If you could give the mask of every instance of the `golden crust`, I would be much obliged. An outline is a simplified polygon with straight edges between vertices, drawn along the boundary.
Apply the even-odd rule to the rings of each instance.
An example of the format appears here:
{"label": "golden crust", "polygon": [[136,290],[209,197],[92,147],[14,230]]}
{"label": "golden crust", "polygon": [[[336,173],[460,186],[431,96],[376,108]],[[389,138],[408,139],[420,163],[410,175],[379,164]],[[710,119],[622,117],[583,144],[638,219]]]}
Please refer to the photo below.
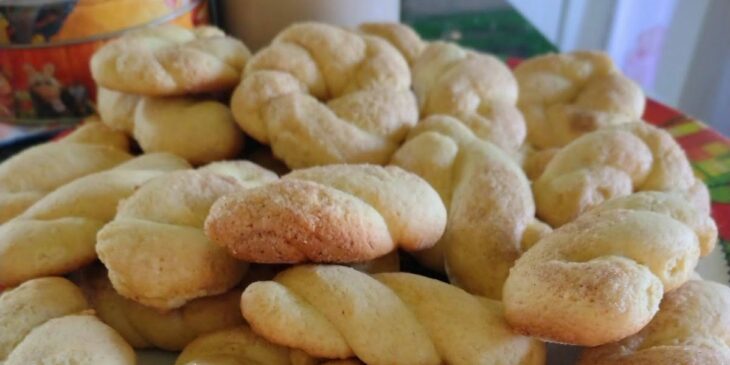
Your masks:
{"label": "golden crust", "polygon": [[730,348],[727,343],[730,338],[730,316],[727,311],[730,301],[730,291],[726,285],[700,280],[694,280],[688,282],[677,290],[667,293],[662,301],[659,311],[649,324],[638,333],[619,342],[584,350],[578,365],[654,365],[673,364],[680,365],[725,364],[730,363]]}
{"label": "golden crust", "polygon": [[211,27],[201,27],[191,30],[171,24],[150,28],[146,28],[130,33],[101,47],[92,57],[90,64],[93,78],[101,87],[127,93],[152,96],[168,96],[226,90],[235,86],[246,63],[250,56],[250,51],[240,41],[224,35],[221,31]]}
{"label": "golden crust", "polygon": [[312,356],[331,359],[356,357],[368,364],[454,364],[497,363],[535,365],[545,363],[545,347],[537,341],[514,334],[503,319],[501,304],[473,295],[448,284],[412,274],[400,273],[379,274],[372,277],[343,266],[297,266],[281,273],[275,280],[255,283],[245,290],[241,300],[242,312],[254,331],[271,342],[303,351]]}
{"label": "golden crust", "polygon": [[525,117],[527,124],[527,140],[538,149],[564,146],[581,135],[604,127],[626,123],[641,118],[644,110],[645,96],[639,85],[619,73],[609,56],[600,52],[575,52],[564,54],[551,54],[538,56],[524,61],[515,68],[514,73],[520,88],[519,107]]}
{"label": "golden crust", "polygon": [[524,119],[516,106],[518,95],[517,83],[508,67],[495,57],[462,48],[454,44],[442,42],[433,42],[427,46],[413,65],[413,87],[419,102],[421,112],[423,116],[442,114],[454,116],[467,126],[480,138],[491,142],[511,153],[517,151],[524,141],[526,133]]}
{"label": "golden crust", "polygon": [[143,185],[121,204],[116,212],[116,217],[99,232],[96,250],[101,260],[109,270],[109,277],[116,291],[124,297],[161,310],[167,310],[180,307],[192,299],[226,292],[238,283],[245,273],[247,266],[228,255],[226,251],[211,242],[203,233],[203,223],[213,202],[223,195],[276,180],[275,175],[251,163],[243,161],[229,161],[215,164],[195,170],[181,171],[158,177]]}
{"label": "golden crust", "polygon": [[700,255],[700,244],[696,232],[681,221],[672,217],[679,216],[661,204],[637,207],[619,203],[584,215],[547,235],[519,259],[511,270],[504,287],[503,297],[507,321],[520,333],[556,342],[587,346],[595,346],[619,340],[637,332],[649,322],[656,312],[663,295],[686,282],[696,266]]}
{"label": "golden crust", "polygon": [[399,247],[412,251],[422,250],[433,245],[443,233],[446,219],[445,209],[437,193],[422,179],[399,168],[370,165],[331,165],[294,171],[284,177],[280,182],[232,194],[217,201],[212,208],[205,225],[206,234],[236,257],[249,262],[272,263],[327,262],[352,263],[370,260],[388,253]]}
{"label": "golden crust", "polygon": [[417,122],[418,114],[414,95],[410,92],[410,74],[407,63],[395,48],[381,38],[361,35],[338,27],[317,23],[299,23],[284,29],[268,46],[257,53],[247,65],[243,78],[232,96],[231,106],[234,117],[244,131],[260,142],[270,144],[275,155],[281,159],[291,168],[297,168],[336,163],[385,163],[412,126]]}
{"label": "golden crust", "polygon": [[170,171],[190,167],[185,161],[173,155],[165,154],[151,154],[141,156],[121,164],[112,169],[85,176],[60,187],[36,202],[16,218],[0,226],[0,285],[14,285],[35,277],[68,273],[93,261],[97,257],[94,248],[97,240],[96,233],[103,225],[114,217],[117,205],[121,200],[131,195],[137,187],[146,181]]}
{"label": "golden crust", "polygon": [[439,192],[449,211],[446,232],[435,248],[423,253],[416,253],[416,257],[424,264],[434,269],[443,270],[444,264],[451,282],[469,292],[493,298],[501,297],[502,285],[508,274],[510,268],[522,252],[521,241],[529,222],[534,219],[535,210],[528,181],[518,165],[501,150],[488,142],[478,140],[465,126],[453,118],[439,115],[426,118],[411,132],[406,143],[396,152],[391,163],[413,172],[427,180]]}

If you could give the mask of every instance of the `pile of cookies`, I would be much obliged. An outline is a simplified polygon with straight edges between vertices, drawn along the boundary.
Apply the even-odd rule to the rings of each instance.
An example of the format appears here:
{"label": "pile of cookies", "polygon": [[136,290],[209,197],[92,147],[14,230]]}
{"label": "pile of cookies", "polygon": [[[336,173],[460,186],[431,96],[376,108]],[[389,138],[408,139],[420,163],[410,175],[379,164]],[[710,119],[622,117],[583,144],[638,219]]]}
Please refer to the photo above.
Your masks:
{"label": "pile of cookies", "polygon": [[[578,364],[730,364],[730,288],[700,279],[694,272],[699,259],[714,250],[718,230],[710,215],[708,190],[694,175],[685,154],[669,134],[640,120],[646,100],[640,87],[619,73],[607,55],[595,52],[544,55],[524,61],[513,72],[497,58],[445,42],[427,42],[402,24],[365,24],[353,30],[317,23],[299,23],[286,28],[266,47],[251,56],[243,44],[208,26],[191,30],[168,26],[143,29],[101,47],[90,63],[99,90],[99,121],[90,121],[61,140],[33,147],[0,164],[0,307],[0,362],[7,364],[134,364],[134,349],[154,348],[181,352],[175,364],[498,364],[531,365],[546,364],[546,342],[586,346]],[[261,147],[241,152],[244,133]],[[144,153],[132,154],[135,141]]]}

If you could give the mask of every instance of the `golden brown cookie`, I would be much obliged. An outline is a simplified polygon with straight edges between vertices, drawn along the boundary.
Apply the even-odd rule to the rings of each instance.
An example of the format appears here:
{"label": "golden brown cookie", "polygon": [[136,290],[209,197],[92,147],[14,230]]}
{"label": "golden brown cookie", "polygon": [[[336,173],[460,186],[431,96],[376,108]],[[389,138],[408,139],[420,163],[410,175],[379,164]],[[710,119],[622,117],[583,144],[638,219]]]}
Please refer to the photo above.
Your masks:
{"label": "golden brown cookie", "polygon": [[566,223],[608,199],[615,197],[628,195],[634,191],[668,191],[685,192],[689,195],[696,194],[695,202],[702,199],[701,191],[694,187],[696,181],[685,153],[668,132],[643,122],[634,122],[612,127],[608,127],[583,135],[555,153],[533,185],[538,216],[553,226],[558,226]]}
{"label": "golden brown cookie", "polygon": [[437,190],[444,201],[449,213],[445,235],[434,248],[414,254],[424,265],[442,272],[445,268],[451,282],[471,293],[493,298],[501,298],[502,286],[510,268],[523,251],[522,242],[528,223],[534,220],[535,210],[529,183],[519,166],[504,152],[491,143],[479,140],[463,124],[451,117],[438,115],[426,118],[411,132],[406,143],[395,153],[391,163],[413,172],[424,178]]}
{"label": "golden brown cookie", "polygon": [[630,196],[617,201],[611,201],[548,234],[522,256],[511,270],[504,287],[503,297],[507,320],[518,332],[556,342],[587,346],[595,346],[617,341],[637,332],[647,324],[655,314],[664,295],[685,283],[693,272],[702,252],[699,237],[705,235],[707,226],[712,226],[699,212],[685,209],[675,204],[674,198],[662,198],[643,195],[636,198]]}
{"label": "golden brown cookie", "polygon": [[109,277],[117,292],[127,298],[161,310],[167,310],[180,307],[192,299],[224,293],[236,285],[245,274],[246,264],[236,260],[223,249],[211,242],[203,233],[203,223],[212,204],[223,195],[268,183],[277,179],[276,175],[252,163],[245,161],[230,161],[208,165],[199,169],[176,172],[151,180],[137,189],[130,197],[120,204],[113,220],[99,231],[96,249],[100,259],[109,270]]}
{"label": "golden brown cookie", "polygon": [[108,170],[85,176],[60,187],[38,201],[13,220],[0,226],[0,285],[15,285],[31,278],[68,273],[82,267],[96,259],[95,246],[97,242],[97,232],[114,217],[119,202],[132,194],[138,186],[147,181],[170,171],[188,168],[188,164],[178,157],[168,154],[150,154],[137,157]]}
{"label": "golden brown cookie", "polygon": [[104,88],[134,94],[154,96],[168,96],[225,90],[233,88],[240,79],[240,75],[251,53],[239,40],[226,36],[221,30],[206,26],[190,29],[174,25],[152,26],[127,33],[118,39],[108,43],[95,52],[90,63],[92,75],[97,84]]}
{"label": "golden brown cookie", "polygon": [[303,351],[316,358],[344,359],[356,356],[366,364],[470,364],[483,363],[520,364],[545,364],[545,348],[540,342],[513,333],[503,318],[501,305],[497,302],[469,294],[460,289],[445,283],[412,274],[400,273],[379,274],[372,277],[344,266],[297,266],[281,273],[274,280],[254,283],[245,290],[241,302],[242,312],[254,331],[271,342]]}
{"label": "golden brown cookie", "polygon": [[707,364],[730,364],[730,347],[727,342],[730,337],[730,315],[727,310],[730,305],[730,290],[726,285],[700,280],[689,281],[681,287],[665,295],[658,313],[646,327],[636,334],[619,342],[585,350],[578,365],[613,365],[626,364],[659,365],[669,364],[682,365]]}
{"label": "golden brown cookie", "polygon": [[85,175],[111,168],[131,158],[126,149],[120,149],[120,140],[125,139],[124,134],[101,130],[98,125],[89,123],[80,127],[61,141],[46,143],[29,148],[0,163],[0,225],[16,216],[47,194],[61,186]]}
{"label": "golden brown cookie", "polygon": [[293,171],[276,183],[227,195],[214,204],[205,223],[206,234],[234,256],[247,262],[270,263],[330,262],[351,263],[366,261],[387,254],[400,247],[408,251],[417,251],[433,246],[443,233],[446,220],[446,211],[439,196],[423,179],[398,167],[384,167],[373,165],[330,165]]}
{"label": "golden brown cookie", "polygon": [[136,362],[133,350],[119,335],[88,312],[88,304],[81,290],[75,285],[66,279],[58,277],[45,277],[30,280],[17,287],[9,289],[0,295],[0,363],[7,365],[48,364],[76,364],[83,365],[106,364],[132,365]]}
{"label": "golden brown cookie", "polygon": [[145,306],[120,296],[114,289],[108,279],[106,270],[100,265],[82,272],[81,286],[97,316],[105,323],[113,328],[134,348],[158,348],[170,351],[180,351],[190,342],[200,335],[240,325],[243,321],[239,307],[241,289],[236,289],[220,295],[196,299],[177,309],[164,312]]}
{"label": "golden brown cookie", "polygon": [[231,106],[234,117],[244,131],[259,142],[270,145],[275,155],[292,168],[338,163],[386,163],[408,131],[419,120],[415,98],[409,89],[411,81],[408,65],[401,54],[385,40],[375,36],[365,36],[337,27],[320,23],[299,23],[290,26],[279,33],[269,46],[259,51],[247,65],[242,79],[232,97]]}
{"label": "golden brown cookie", "polygon": [[488,140],[508,152],[516,152],[522,144],[526,136],[525,122],[517,106],[518,90],[517,83],[508,67],[494,56],[462,48],[455,44],[443,42],[433,42],[427,46],[413,64],[413,88],[419,102],[422,117],[440,114],[453,116],[470,128],[481,139]]}
{"label": "golden brown cookie", "polygon": [[517,66],[514,71],[520,90],[519,105],[527,123],[527,141],[539,149],[564,146],[583,134],[606,127],[633,121],[642,117],[645,104],[645,96],[639,85],[621,74],[607,54],[600,52],[575,52],[563,54],[547,54],[528,59]]}

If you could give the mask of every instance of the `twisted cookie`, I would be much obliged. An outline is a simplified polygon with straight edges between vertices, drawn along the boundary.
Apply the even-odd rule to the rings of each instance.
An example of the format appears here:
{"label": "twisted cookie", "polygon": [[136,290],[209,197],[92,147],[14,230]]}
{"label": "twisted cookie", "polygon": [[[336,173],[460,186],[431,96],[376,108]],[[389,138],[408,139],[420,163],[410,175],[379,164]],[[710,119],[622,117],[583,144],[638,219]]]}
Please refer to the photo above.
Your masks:
{"label": "twisted cookie", "polygon": [[403,273],[381,274],[370,276],[342,266],[298,266],[280,273],[274,280],[253,283],[244,291],[241,301],[242,313],[255,332],[273,343],[304,351],[311,356],[330,359],[347,359],[355,356],[365,363],[373,365],[384,364],[544,364],[545,352],[543,345],[537,341],[514,334],[503,320],[501,305],[497,302],[471,295],[451,285],[416,275]]}
{"label": "twisted cookie", "polygon": [[224,90],[234,87],[238,81],[244,66],[250,56],[248,49],[238,40],[225,36],[223,32],[213,27],[199,27],[191,30],[172,25],[143,28],[126,34],[120,38],[108,43],[95,52],[90,62],[92,75],[97,84],[101,87],[127,93],[155,96],[168,96]]}
{"label": "twisted cookie", "polygon": [[503,296],[507,321],[519,332],[557,342],[588,346],[595,346],[619,340],[637,332],[647,324],[655,314],[664,294],[680,286],[689,279],[701,254],[706,253],[708,232],[716,232],[713,223],[679,197],[671,197],[664,193],[652,192],[610,201],[547,235],[519,259],[511,270],[504,287]]}
{"label": "twisted cookie", "polygon": [[169,152],[184,158],[192,164],[197,165],[235,157],[240,151],[243,145],[243,137],[235,122],[231,113],[227,106],[216,101],[181,97],[177,98],[162,98],[146,97],[114,91],[100,87],[97,94],[97,105],[102,121],[110,127],[123,132],[134,137],[144,152]]}
{"label": "twisted cookie", "polygon": [[678,289],[667,294],[662,301],[659,311],[652,321],[638,333],[619,342],[585,350],[578,365],[607,365],[630,364],[655,365],[671,364],[680,365],[709,364],[730,364],[730,316],[727,309],[730,305],[730,290],[727,286],[703,280],[691,280]]}
{"label": "twisted cookie", "polygon": [[0,296],[0,363],[7,365],[48,364],[67,364],[90,365],[102,364],[117,365],[135,365],[135,356],[131,347],[115,332],[92,315],[82,313],[89,308],[80,289],[68,280],[58,277],[46,277],[30,280],[15,288],[7,290]]}
{"label": "twisted cookie", "polygon": [[29,148],[0,163],[0,225],[18,215],[44,196],[59,187],[76,179],[89,174],[111,168],[131,158],[126,152],[128,143],[123,134],[111,131],[98,123],[90,123],[82,126],[59,142],[50,142]]}
{"label": "twisted cookie", "polygon": [[270,144],[273,152],[291,168],[337,163],[385,163],[418,119],[415,99],[410,90],[410,74],[407,63],[395,48],[379,37],[361,35],[333,26],[317,23],[299,23],[286,28],[268,46],[257,53],[247,65],[243,78],[232,96],[231,106],[234,117],[244,131],[261,143]]}
{"label": "twisted cookie", "polygon": [[448,219],[445,234],[436,246],[416,255],[426,265],[435,269],[442,269],[445,264],[451,282],[469,292],[493,298],[501,297],[502,287],[510,268],[522,252],[521,242],[527,226],[534,218],[535,210],[529,183],[517,164],[502,151],[491,143],[479,140],[460,122],[448,116],[432,116],[423,120],[411,132],[406,143],[394,154],[392,163],[417,174],[427,180],[439,193],[448,209]]}
{"label": "twisted cookie", "polygon": [[99,231],[96,252],[109,271],[109,278],[117,292],[123,296],[148,306],[163,310],[178,308],[194,298],[224,293],[237,284],[246,272],[246,264],[237,261],[224,250],[212,243],[203,233],[203,223],[213,202],[221,196],[276,180],[276,175],[254,164],[243,161],[215,163],[196,170],[181,171],[156,178],[143,185],[120,205],[113,220]]}
{"label": "twisted cookie", "polygon": [[306,261],[348,263],[367,261],[386,254],[400,247],[409,251],[417,251],[433,246],[443,233],[446,220],[446,211],[437,193],[423,180],[416,175],[395,167],[384,167],[373,165],[330,165],[293,171],[279,182],[225,196],[214,204],[205,223],[205,230],[208,237],[225,248],[235,257],[248,262],[269,263],[298,263]]}
{"label": "twisted cookie", "polygon": [[171,351],[179,351],[198,336],[219,330],[236,326],[242,323],[239,306],[241,290],[234,290],[220,295],[193,300],[181,308],[163,312],[142,305],[127,299],[116,293],[108,279],[105,269],[97,267],[83,272],[81,286],[91,305],[101,320],[113,328],[134,348],[159,348]]}
{"label": "twisted cookie", "polygon": [[425,116],[444,114],[456,117],[471,129],[479,138],[487,140],[509,152],[515,152],[523,143],[526,133],[524,119],[516,106],[518,95],[517,83],[509,69],[496,57],[464,49],[454,44],[442,42],[430,43],[413,64],[413,87],[419,102],[421,114]]}
{"label": "twisted cookie", "polygon": [[666,131],[642,122],[635,122],[596,131],[582,136],[557,152],[548,163],[543,172],[533,184],[538,216],[553,226],[565,224],[589,209],[612,197],[628,195],[633,191],[649,190],[670,191],[678,191],[689,195],[702,193],[701,185],[698,187],[690,165],[682,149]]}
{"label": "twisted cookie", "polygon": [[564,146],[581,135],[594,130],[639,119],[644,112],[645,98],[640,86],[621,74],[607,55],[599,52],[576,52],[565,54],[551,54],[539,56],[525,61],[515,68],[514,73],[520,88],[519,105],[527,123],[527,139],[531,144],[539,149]]}
{"label": "twisted cookie", "polygon": [[403,56],[409,65],[413,65],[415,61],[427,45],[411,27],[401,23],[363,23],[358,26],[359,31],[366,34],[380,37],[386,40],[397,49]]}
{"label": "twisted cookie", "polygon": [[358,365],[363,363],[356,360],[330,361],[321,362],[301,351],[289,349],[272,343],[256,335],[246,325],[227,329],[204,335],[189,344],[177,358],[175,365],[197,365],[201,364],[232,365],[266,364],[271,365]]}
{"label": "twisted cookie", "polygon": [[187,163],[175,156],[167,154],[152,154],[141,156],[119,165],[112,169],[85,176],[60,187],[37,202],[16,218],[0,226],[0,285],[14,285],[35,277],[68,273],[84,266],[96,258],[95,247],[97,240],[96,236],[101,227],[114,217],[118,202],[132,194],[137,187],[146,181],[170,171],[190,167]]}

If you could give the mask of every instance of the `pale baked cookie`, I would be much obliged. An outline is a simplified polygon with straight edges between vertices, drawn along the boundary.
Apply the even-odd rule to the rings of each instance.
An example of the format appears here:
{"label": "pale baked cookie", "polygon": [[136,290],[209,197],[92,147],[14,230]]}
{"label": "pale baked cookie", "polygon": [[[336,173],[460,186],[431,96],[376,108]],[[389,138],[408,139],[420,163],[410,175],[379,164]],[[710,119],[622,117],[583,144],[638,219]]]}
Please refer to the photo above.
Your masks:
{"label": "pale baked cookie", "polygon": [[243,135],[238,128],[228,107],[220,102],[208,100],[198,100],[186,98],[142,98],[137,106],[134,120],[133,135],[144,152],[148,153],[153,152],[167,152],[175,154],[184,158],[193,165],[199,165],[211,162],[233,158],[237,156],[243,146]]}
{"label": "pale baked cookie", "polygon": [[410,66],[412,65],[427,45],[412,28],[402,23],[391,23],[383,22],[379,23],[373,22],[360,24],[357,29],[361,32],[367,34],[380,37],[386,40],[396,48],[403,56]]}
{"label": "pale baked cookie", "polygon": [[505,317],[518,332],[556,342],[587,346],[595,346],[617,341],[641,330],[654,316],[664,295],[685,283],[691,276],[701,255],[708,253],[705,241],[715,228],[711,220],[678,197],[662,196],[669,193],[641,193],[637,196],[631,196],[608,202],[547,235],[519,259],[511,270],[504,287]]}
{"label": "pale baked cookie", "polygon": [[159,96],[181,95],[231,89],[238,83],[242,71],[250,55],[249,50],[238,40],[227,36],[219,29],[207,26],[190,29],[172,25],[153,26],[127,33],[118,39],[108,43],[95,52],[90,63],[92,75],[97,84],[104,88],[140,95]]}
{"label": "pale baked cookie", "polygon": [[132,159],[111,169],[82,177],[60,187],[38,201],[13,220],[0,226],[0,285],[15,285],[32,278],[50,275],[64,274],[80,268],[96,259],[95,246],[97,242],[97,232],[114,217],[119,202],[129,196],[143,183],[153,178],[174,170],[189,168],[188,164],[178,157],[168,154],[149,154]]}
{"label": "pale baked cookie", "polygon": [[708,198],[694,176],[689,162],[684,152],[668,132],[643,122],[634,122],[606,128],[583,135],[558,151],[548,162],[542,174],[535,181],[533,187],[539,217],[553,226],[565,224],[593,207],[610,198],[627,195],[634,191],[676,191],[686,195],[701,208],[709,203],[700,201]]}
{"label": "pale baked cookie", "polygon": [[144,152],[168,152],[182,157],[194,165],[198,165],[232,158],[238,155],[243,146],[243,136],[227,106],[214,100],[197,99],[188,97],[172,97],[164,98],[146,97],[100,88],[97,97],[97,104],[102,121],[110,127],[124,132],[134,138]]}
{"label": "pale baked cookie", "polygon": [[519,85],[519,106],[527,123],[527,141],[539,149],[564,146],[581,135],[608,126],[630,122],[641,118],[645,105],[645,96],[639,85],[621,74],[607,54],[599,52],[572,52],[574,53],[541,55],[522,62],[513,71]]}
{"label": "pale baked cookie", "polygon": [[0,163],[0,225],[16,216],[47,194],[61,186],[85,175],[111,168],[131,158],[127,152],[126,138],[123,134],[110,131],[102,125],[89,123],[82,126],[59,142],[49,142],[29,148]]}
{"label": "pale baked cookie", "polygon": [[131,365],[135,363],[135,356],[130,346],[115,332],[96,318],[82,312],[89,308],[81,290],[68,280],[58,277],[45,277],[28,281],[17,287],[9,289],[0,296],[0,363],[7,365],[48,364],[75,364],[84,365],[107,364]]}
{"label": "pale baked cookie", "polygon": [[518,92],[517,82],[508,67],[494,56],[466,49],[455,44],[443,42],[433,42],[427,46],[413,64],[413,87],[419,102],[422,117],[438,114],[450,115],[458,119],[467,126],[481,139],[488,140],[508,152],[516,152],[523,143],[526,135],[525,122],[517,106]]}
{"label": "pale baked cookie", "polygon": [[274,344],[257,335],[246,325],[227,329],[201,336],[187,346],[176,360],[175,365],[197,365],[201,364],[230,365],[246,365],[255,364],[278,365],[361,365],[362,363],[354,359],[335,361],[318,360],[299,350],[294,350]]}
{"label": "pale baked cookie", "polygon": [[107,365],[136,365],[136,356],[133,350],[118,333],[91,314],[74,314],[52,319],[39,326],[29,333],[10,355],[4,365],[50,364]]}
{"label": "pale baked cookie", "polygon": [[235,289],[220,295],[196,299],[177,309],[164,312],[145,306],[125,298],[116,293],[108,279],[106,270],[100,266],[83,271],[80,285],[97,315],[102,321],[113,328],[134,348],[158,348],[170,351],[180,351],[190,342],[200,335],[237,326],[243,323],[239,307],[241,289]]}
{"label": "pale baked cookie", "polygon": [[545,346],[538,341],[514,334],[503,318],[501,303],[471,295],[458,288],[436,280],[407,273],[393,273],[370,276],[344,266],[312,266],[302,265],[282,272],[274,280],[253,283],[243,293],[241,303],[243,315],[256,333],[275,344],[303,351],[313,357],[331,359],[344,359],[356,357],[368,364],[497,364],[545,364]]}
{"label": "pale baked cookie", "polygon": [[141,186],[127,199],[120,204],[113,220],[99,231],[96,252],[109,271],[109,277],[116,291],[123,296],[142,304],[162,310],[177,308],[196,298],[224,293],[236,285],[246,272],[247,265],[234,259],[227,251],[211,242],[203,233],[203,223],[212,204],[223,195],[265,184],[277,180],[276,175],[252,163],[245,161],[231,161],[212,164],[196,170],[181,171],[158,177]]}
{"label": "pale baked cookie", "polygon": [[638,333],[619,342],[585,350],[578,365],[615,365],[626,364],[659,365],[730,364],[730,314],[727,310],[730,305],[730,290],[726,285],[700,280],[692,280],[666,295],[662,301],[659,311],[649,324]]}
{"label": "pale baked cookie", "polygon": [[[520,168],[507,154],[491,143],[477,139],[470,130],[457,120],[449,116],[437,115],[422,120],[410,133],[406,143],[394,154],[391,163],[421,176],[437,190],[448,210],[448,220],[445,234],[435,247],[414,254],[424,265],[437,270],[444,270],[444,266],[451,282],[472,293],[494,298],[501,297],[502,287],[510,268],[523,251],[521,243],[528,224],[534,219],[535,209],[529,182]],[[538,237],[527,238],[532,244]],[[532,236],[539,236],[536,230]]]}
{"label": "pale baked cookie", "polygon": [[387,254],[400,247],[408,251],[419,251],[433,246],[443,233],[446,221],[446,210],[436,191],[425,181],[416,175],[394,166],[363,165],[333,165],[296,170],[285,176],[279,182],[225,196],[214,204],[205,224],[205,230],[208,237],[239,259],[249,262],[270,263],[328,262],[353,263],[370,260]]}
{"label": "pale baked cookie", "polygon": [[134,128],[134,116],[137,105],[143,96],[115,91],[99,86],[97,90],[96,104],[98,113],[103,123],[116,130],[124,132],[128,135],[132,135]]}
{"label": "pale baked cookie", "polygon": [[419,120],[415,98],[410,90],[411,79],[408,65],[402,55],[384,39],[373,36],[366,36],[334,26],[318,23],[297,23],[283,30],[269,46],[259,51],[247,65],[242,79],[231,98],[231,109],[236,120],[244,131],[259,142],[270,145],[275,155],[292,168],[339,163],[386,163],[408,131]]}

